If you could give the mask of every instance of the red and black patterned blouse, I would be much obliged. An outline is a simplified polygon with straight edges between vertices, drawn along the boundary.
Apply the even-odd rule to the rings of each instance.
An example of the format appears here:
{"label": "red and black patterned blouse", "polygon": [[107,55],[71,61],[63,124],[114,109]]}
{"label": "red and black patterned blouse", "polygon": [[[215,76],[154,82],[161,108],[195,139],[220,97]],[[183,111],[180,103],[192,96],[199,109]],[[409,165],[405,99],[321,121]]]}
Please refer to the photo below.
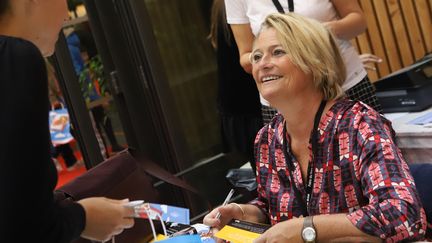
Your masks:
{"label": "red and black patterned blouse", "polygon": [[[423,238],[426,230],[426,217],[408,167],[394,141],[394,132],[389,121],[372,109],[362,103],[342,99],[337,101],[321,119],[319,126],[317,153],[314,163],[315,174],[312,195],[308,208],[309,215],[314,215],[346,213],[349,220],[358,228],[365,233],[385,239],[390,242],[399,241],[403,239],[418,240]],[[284,137],[283,132],[284,118],[279,114],[274,117],[272,121],[260,130],[255,141],[255,154],[257,165],[258,199],[251,203],[261,208],[267,215],[272,224],[303,215],[301,207],[296,198],[293,189],[289,170],[286,163],[294,163],[294,183],[301,193],[304,201],[306,196],[304,183],[298,162],[291,152],[284,153],[283,149]],[[289,134],[287,135],[287,146],[290,150]],[[311,143],[310,146],[310,158],[312,158]],[[286,154],[293,157],[285,159]]]}

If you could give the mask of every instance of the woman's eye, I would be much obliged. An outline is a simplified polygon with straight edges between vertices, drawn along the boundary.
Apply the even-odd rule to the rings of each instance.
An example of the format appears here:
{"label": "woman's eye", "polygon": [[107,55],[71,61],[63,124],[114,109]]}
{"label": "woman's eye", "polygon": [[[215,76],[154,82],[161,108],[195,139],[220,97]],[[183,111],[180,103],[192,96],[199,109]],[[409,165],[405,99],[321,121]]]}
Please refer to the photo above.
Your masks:
{"label": "woman's eye", "polygon": [[276,56],[282,56],[286,54],[286,52],[282,49],[276,49],[273,51],[273,55]]}
{"label": "woman's eye", "polygon": [[256,63],[260,61],[262,57],[262,55],[258,53],[254,53],[256,54],[252,54],[251,58],[251,62],[254,63]]}

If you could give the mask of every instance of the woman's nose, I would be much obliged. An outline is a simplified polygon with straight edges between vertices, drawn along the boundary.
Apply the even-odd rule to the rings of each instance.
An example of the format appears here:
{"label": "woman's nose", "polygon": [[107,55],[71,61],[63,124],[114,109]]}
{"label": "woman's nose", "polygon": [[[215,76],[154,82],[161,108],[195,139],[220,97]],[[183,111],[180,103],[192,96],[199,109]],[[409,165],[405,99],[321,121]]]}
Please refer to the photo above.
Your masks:
{"label": "woman's nose", "polygon": [[259,64],[260,68],[269,68],[273,66],[272,59],[270,55],[264,55],[260,61]]}

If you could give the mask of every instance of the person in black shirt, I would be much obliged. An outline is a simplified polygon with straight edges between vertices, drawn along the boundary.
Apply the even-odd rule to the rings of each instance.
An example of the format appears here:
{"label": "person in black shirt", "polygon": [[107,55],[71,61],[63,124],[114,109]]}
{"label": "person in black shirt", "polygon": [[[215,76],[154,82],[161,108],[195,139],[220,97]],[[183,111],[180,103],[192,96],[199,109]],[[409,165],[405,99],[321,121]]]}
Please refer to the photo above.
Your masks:
{"label": "person in black shirt", "polygon": [[261,114],[261,107],[258,90],[252,76],[244,71],[239,62],[239,52],[230,27],[226,21],[225,8],[223,0],[213,0],[211,22],[211,31],[209,37],[216,51],[218,70],[218,110],[220,114],[222,133],[222,139],[224,147],[224,152],[236,152],[245,155],[249,161],[253,170],[255,170],[255,166],[253,148],[254,140],[257,133],[263,125]]}
{"label": "person in black shirt", "polygon": [[66,0],[48,0],[40,1],[18,0],[0,0],[0,242],[68,242],[80,236],[88,239],[104,241],[134,225],[133,210],[123,206],[128,200],[113,200],[105,198],[88,198],[77,202],[65,201],[55,201],[53,191],[57,181],[57,173],[50,155],[50,142],[48,124],[48,111],[49,107],[47,73],[43,56],[52,55],[59,31],[67,15]]}

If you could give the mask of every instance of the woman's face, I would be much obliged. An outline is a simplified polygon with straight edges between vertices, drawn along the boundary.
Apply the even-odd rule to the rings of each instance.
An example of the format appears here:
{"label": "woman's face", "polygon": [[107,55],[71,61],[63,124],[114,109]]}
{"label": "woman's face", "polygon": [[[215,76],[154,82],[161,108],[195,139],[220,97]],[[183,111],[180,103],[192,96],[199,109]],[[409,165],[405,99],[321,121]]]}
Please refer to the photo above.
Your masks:
{"label": "woman's face", "polygon": [[310,90],[313,86],[311,75],[306,75],[303,71],[291,62],[289,55],[284,49],[277,37],[276,31],[272,28],[264,28],[255,41],[253,50],[251,56],[252,67],[253,69],[252,73],[259,91],[264,98],[269,101],[273,106],[280,102],[285,102],[287,98],[302,95],[305,91]]}
{"label": "woman's face", "polygon": [[68,19],[68,12],[66,0],[33,0],[29,10],[29,13],[31,22],[32,40],[41,51],[44,56],[47,56],[53,54],[56,42],[64,21]]}

